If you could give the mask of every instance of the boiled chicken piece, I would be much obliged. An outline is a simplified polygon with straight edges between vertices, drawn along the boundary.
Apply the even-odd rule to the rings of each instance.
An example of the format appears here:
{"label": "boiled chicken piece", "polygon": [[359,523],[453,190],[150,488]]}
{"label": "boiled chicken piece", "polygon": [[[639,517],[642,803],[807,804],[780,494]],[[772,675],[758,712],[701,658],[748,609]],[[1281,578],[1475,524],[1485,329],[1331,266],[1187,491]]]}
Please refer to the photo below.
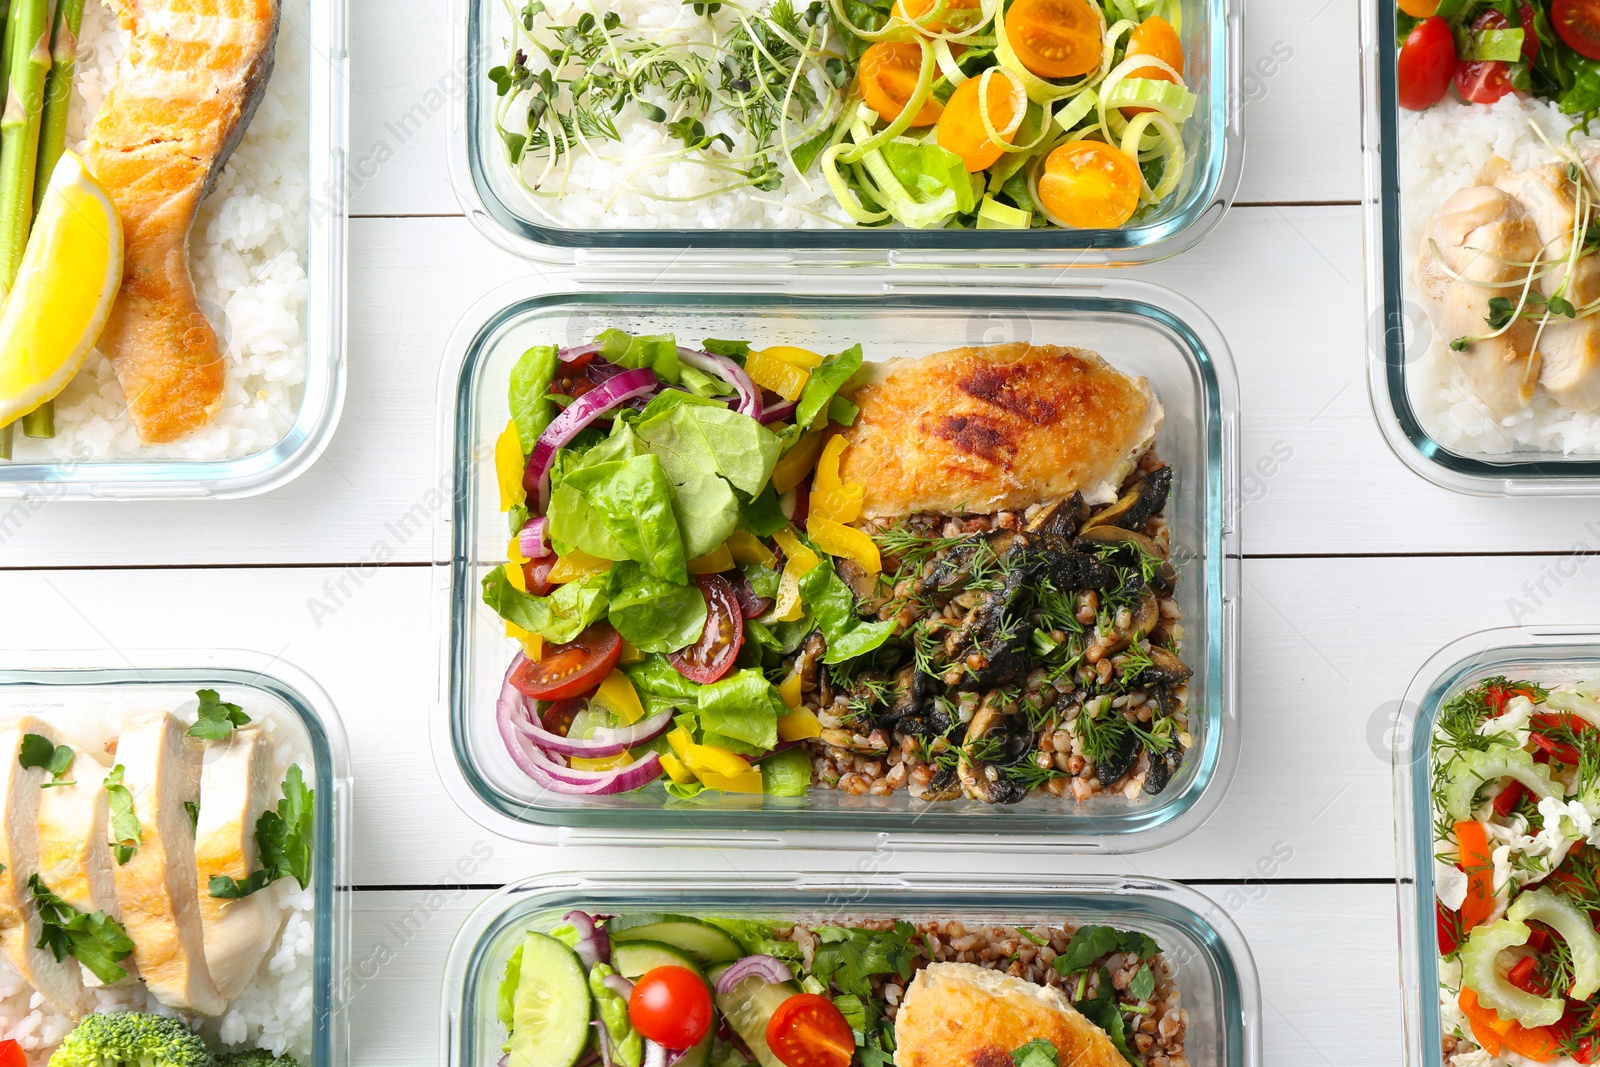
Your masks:
{"label": "boiled chicken piece", "polygon": [[0,865],[0,947],[18,973],[54,1010],[76,1018],[92,1010],[95,1002],[83,983],[81,966],[73,959],[57,961],[49,950],[37,948],[42,924],[28,884],[39,871],[40,848],[38,818],[48,772],[43,767],[23,768],[19,762],[24,736],[35,733],[59,745],[59,736],[47,723],[28,715],[0,725]]}
{"label": "boiled chicken piece", "polygon": [[[1577,319],[1551,315],[1537,333],[1540,364],[1539,381],[1561,406],[1580,411],[1591,411],[1600,406],[1600,315]],[[1519,200],[1535,227],[1542,246],[1541,258],[1546,261],[1563,260],[1570,254],[1577,209],[1578,188],[1569,177],[1567,163],[1536,167],[1500,178],[1495,186]],[[1536,283],[1547,298],[1566,283],[1561,295],[1577,309],[1600,298],[1600,257],[1584,254],[1570,269],[1566,265],[1555,267]]]}
{"label": "boiled chicken piece", "polygon": [[205,754],[196,842],[199,894],[206,960],[220,993],[231,1000],[251,982],[277,937],[282,918],[269,889],[238,899],[218,899],[209,894],[210,878],[217,875],[242,880],[260,866],[254,826],[267,805],[271,776],[271,745],[259,728],[235,730],[228,740],[213,743]]}
{"label": "boiled chicken piece", "polygon": [[140,825],[140,842],[127,862],[114,867],[116,890],[127,932],[136,945],[133,958],[151,993],[166,1007],[216,1017],[228,1004],[216,987],[207,965],[196,879],[195,831],[187,805],[199,803],[202,745],[186,736],[187,725],[166,711],[129,720],[118,741],[117,760],[124,768],[123,782],[133,796],[133,808]]}
{"label": "boiled chicken piece", "polygon": [[[1517,303],[1530,270],[1512,264],[1532,262],[1540,253],[1541,241],[1533,220],[1517,198],[1495,186],[1473,186],[1455,193],[1428,224],[1416,269],[1419,287],[1434,328],[1446,341],[1492,333],[1487,323],[1492,298],[1501,297]],[[1538,376],[1538,355],[1533,351],[1534,323],[1520,318],[1497,336],[1475,341],[1454,356],[1483,404],[1498,415],[1510,415],[1529,405]]]}
{"label": "boiled chicken piece", "polygon": [[71,906],[85,913],[100,911],[120,921],[120,909],[116,898],[113,854],[109,846],[108,807],[104,781],[110,770],[82,745],[72,744],[76,757],[65,779],[75,784],[59,784],[43,789],[38,813],[39,869],[42,882]]}

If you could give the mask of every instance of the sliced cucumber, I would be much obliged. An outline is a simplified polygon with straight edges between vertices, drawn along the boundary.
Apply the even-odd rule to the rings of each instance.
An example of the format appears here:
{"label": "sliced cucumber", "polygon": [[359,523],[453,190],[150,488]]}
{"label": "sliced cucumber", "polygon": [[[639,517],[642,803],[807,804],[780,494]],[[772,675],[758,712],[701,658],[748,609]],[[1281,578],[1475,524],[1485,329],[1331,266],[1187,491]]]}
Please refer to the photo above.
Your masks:
{"label": "sliced cucumber", "polygon": [[606,929],[613,942],[636,941],[657,942],[683,951],[706,964],[731,962],[744,956],[745,952],[738,942],[724,931],[689,916],[660,913],[638,913],[616,916],[607,922]]}
{"label": "sliced cucumber", "polygon": [[716,1038],[717,1028],[717,1021],[713,1015],[712,1024],[705,1036],[699,1044],[686,1052],[682,1058],[677,1061],[674,1067],[707,1067]]}
{"label": "sliced cucumber", "polygon": [[650,970],[663,966],[676,966],[688,969],[703,979],[700,963],[681,950],[669,945],[648,941],[621,941],[614,943],[612,951],[612,964],[619,975],[631,980],[637,979]]}
{"label": "sliced cucumber", "polygon": [[519,983],[514,993],[508,1067],[573,1067],[582,1057],[590,1036],[591,999],[584,970],[577,954],[560,942],[541,933],[527,932],[523,940]]}
{"label": "sliced cucumber", "polygon": [[[762,1067],[787,1067],[769,1048],[766,1042],[767,1028],[773,1015],[786,1000],[801,992],[794,982],[772,984],[752,975],[738,983],[727,994],[715,994],[715,1004],[734,1030],[756,1056]],[[709,978],[714,988],[725,967],[719,967],[710,972]]]}

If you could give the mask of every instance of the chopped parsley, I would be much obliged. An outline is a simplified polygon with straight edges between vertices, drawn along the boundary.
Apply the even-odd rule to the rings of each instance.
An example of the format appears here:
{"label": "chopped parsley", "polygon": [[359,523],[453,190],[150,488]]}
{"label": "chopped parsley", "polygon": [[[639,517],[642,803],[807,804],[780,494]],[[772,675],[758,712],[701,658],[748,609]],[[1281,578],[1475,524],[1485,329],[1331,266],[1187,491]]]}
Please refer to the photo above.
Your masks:
{"label": "chopped parsley", "polygon": [[48,738],[42,735],[29,733],[24,735],[19,750],[19,763],[24,769],[43,768],[52,775],[52,782],[46,785],[70,785],[75,783],[63,780],[64,775],[70,770],[75,758],[75,752],[67,745],[56,745]]}
{"label": "chopped parsley", "polygon": [[225,740],[235,728],[247,725],[252,721],[239,705],[221,701],[216,690],[202,689],[197,692],[199,707],[197,720],[187,731],[188,736],[209,741]]}
{"label": "chopped parsley", "polygon": [[106,778],[104,784],[107,795],[110,815],[111,847],[119,865],[124,865],[129,862],[142,842],[142,828],[134,809],[133,793],[123,784],[125,770],[122,764],[117,764]]}
{"label": "chopped parsley", "polygon": [[100,910],[88,914],[75,908],[44,885],[35,873],[29,878],[28,887],[41,919],[41,934],[35,947],[49,950],[58,962],[64,961],[69,955],[76,959],[103,983],[112,984],[126,977],[126,971],[119,964],[133,953],[134,945],[123,925]]}
{"label": "chopped parsley", "polygon": [[211,897],[221,899],[236,899],[248,896],[285,877],[294,877],[302,889],[309,884],[311,872],[311,854],[314,831],[314,792],[305,785],[300,768],[296,765],[290,767],[282,788],[283,796],[275,810],[264,811],[257,822],[255,832],[262,867],[242,880],[219,874],[211,878],[208,886]]}

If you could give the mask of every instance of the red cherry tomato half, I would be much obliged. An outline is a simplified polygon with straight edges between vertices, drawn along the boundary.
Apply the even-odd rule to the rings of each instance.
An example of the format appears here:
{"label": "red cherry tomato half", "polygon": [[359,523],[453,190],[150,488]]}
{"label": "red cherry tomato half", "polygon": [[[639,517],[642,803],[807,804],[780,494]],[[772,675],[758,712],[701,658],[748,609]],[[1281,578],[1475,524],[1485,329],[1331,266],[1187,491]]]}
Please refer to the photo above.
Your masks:
{"label": "red cherry tomato half", "polygon": [[1567,45],[1588,58],[1600,60],[1600,0],[1553,0],[1550,13],[1551,20],[1557,33]]}
{"label": "red cherry tomato half", "polygon": [[1524,59],[1531,64],[1536,62],[1539,53],[1540,41],[1535,19],[1535,13],[1532,4],[1525,2],[1520,5],[1519,18],[1524,37],[1522,52]]}
{"label": "red cherry tomato half", "polygon": [[13,1040],[0,1041],[0,1067],[27,1067],[27,1059],[26,1054],[19,1043]]}
{"label": "red cherry tomato half", "polygon": [[1455,42],[1448,23],[1441,17],[1436,16],[1423,20],[1408,36],[1400,52],[1397,69],[1398,83],[1398,99],[1401,106],[1410,110],[1426,110],[1445,96],[1456,68]]}
{"label": "red cherry tomato half", "polygon": [[539,714],[544,729],[564,737],[568,736],[572,724],[578,712],[585,708],[586,701],[579,699],[564,699],[550,704]]}
{"label": "red cherry tomato half", "polygon": [[526,588],[530,595],[542,597],[551,595],[555,588],[554,584],[549,581],[549,574],[558,560],[554,555],[538,560],[533,560],[523,564],[523,570]]}
{"label": "red cherry tomato half", "polygon": [[816,994],[799,994],[784,1001],[774,1013],[767,1027],[766,1040],[771,1051],[787,1067],[850,1067],[855,1051],[855,1039],[849,1023],[830,999]]}
{"label": "red cherry tomato half", "polygon": [[712,1023],[712,1003],[709,989],[700,977],[686,967],[662,966],[648,971],[637,980],[628,1003],[629,1020],[638,1033],[670,1050],[691,1049],[703,1040]]}
{"label": "red cherry tomato half", "polygon": [[540,662],[524,660],[512,674],[509,682],[522,693],[533,699],[552,701],[578,696],[596,688],[616,665],[621,653],[621,638],[608,623],[598,623],[585,630],[575,641],[547,648]]}
{"label": "red cherry tomato half", "polygon": [[739,600],[728,580],[717,574],[695,576],[695,580],[706,602],[706,619],[701,637],[696,644],[669,654],[669,661],[680,674],[694,682],[708,684],[719,680],[732,669],[744,638],[744,617]]}
{"label": "red cherry tomato half", "polygon": [[[1502,61],[1461,61],[1455,70],[1454,83],[1460,96],[1469,102],[1481,104],[1492,104],[1511,92],[1510,65]],[[1482,13],[1472,24],[1472,32],[1509,29],[1509,21],[1499,11],[1491,9]]]}

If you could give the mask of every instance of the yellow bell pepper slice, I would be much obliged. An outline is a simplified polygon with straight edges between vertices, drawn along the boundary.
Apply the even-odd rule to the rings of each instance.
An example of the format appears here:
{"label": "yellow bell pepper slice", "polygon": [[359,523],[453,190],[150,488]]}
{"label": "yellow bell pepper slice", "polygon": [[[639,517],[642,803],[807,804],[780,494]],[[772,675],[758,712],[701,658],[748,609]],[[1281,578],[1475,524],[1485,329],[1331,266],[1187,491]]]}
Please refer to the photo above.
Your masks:
{"label": "yellow bell pepper slice", "polygon": [[716,746],[690,744],[684,755],[684,761],[704,782],[706,773],[719,774],[732,779],[751,771],[751,764],[741,756],[729,750]]}
{"label": "yellow bell pepper slice", "polygon": [[678,759],[687,763],[687,755],[689,750],[695,743],[692,734],[682,726],[675,726],[666,736],[669,746]]}
{"label": "yellow bell pepper slice", "polygon": [[777,687],[778,691],[786,706],[791,709],[797,709],[801,707],[803,699],[802,694],[802,679],[798,672],[792,671]]}
{"label": "yellow bell pepper slice", "polygon": [[787,715],[779,717],[777,721],[778,735],[781,741],[799,741],[819,737],[822,731],[820,720],[813,712],[805,708],[798,708]]}
{"label": "yellow bell pepper slice", "polygon": [[694,575],[713,574],[732,570],[735,565],[734,557],[728,545],[725,543],[710,553],[689,562],[687,566],[688,573]]}
{"label": "yellow bell pepper slice", "polygon": [[774,357],[809,371],[821,365],[825,359],[823,355],[795,346],[778,345],[769,347],[761,350],[760,354]]}
{"label": "yellow bell pepper slice", "polygon": [[619,670],[613,669],[600,685],[591,700],[606,709],[627,725],[632,725],[646,716],[637,692],[630,679]]}
{"label": "yellow bell pepper slice", "polygon": [[744,368],[754,382],[758,385],[782,396],[785,400],[794,401],[800,397],[810,377],[810,371],[771,353],[769,348],[749,354],[745,361]]}
{"label": "yellow bell pepper slice", "polygon": [[618,662],[622,664],[633,664],[643,662],[645,658],[644,653],[623,639]]}
{"label": "yellow bell pepper slice", "polygon": [[813,493],[835,491],[842,487],[840,469],[842,456],[847,447],[847,442],[843,434],[835,434],[827,437],[824,446],[818,456],[813,484]]}
{"label": "yellow bell pepper slice", "polygon": [[628,766],[635,762],[633,758],[627,751],[608,756],[592,758],[578,757],[570,757],[569,762],[572,769],[592,771],[605,771],[617,769]]}
{"label": "yellow bell pepper slice", "polygon": [[786,622],[800,620],[804,614],[804,606],[800,597],[799,580],[821,563],[820,558],[808,547],[801,543],[790,528],[786,527],[774,535],[787,556],[773,612],[775,620]]}
{"label": "yellow bell pepper slice", "polygon": [[537,662],[542,659],[542,653],[543,639],[541,635],[526,630],[508,620],[504,623],[507,637],[517,641],[530,661]]}
{"label": "yellow bell pepper slice", "polygon": [[742,529],[736,529],[724,544],[737,564],[755,564],[771,568],[776,566],[777,559],[775,554],[750,532]]}
{"label": "yellow bell pepper slice", "polygon": [[784,552],[789,564],[796,565],[798,572],[797,577],[801,577],[820,564],[821,560],[809,547],[799,540],[792,527],[784,527],[773,536]]}
{"label": "yellow bell pepper slice", "polygon": [[531,560],[520,551],[520,535],[513,535],[508,545],[507,553],[508,565],[520,566]]}
{"label": "yellow bell pepper slice", "polygon": [[879,574],[882,569],[881,554],[875,542],[864,532],[829,519],[814,517],[808,520],[807,531],[812,541],[825,552],[833,556],[852,560],[869,574]]}
{"label": "yellow bell pepper slice", "polygon": [[771,481],[776,493],[785,493],[794,488],[815,468],[818,456],[825,442],[825,431],[809,431],[786,453],[780,458],[775,466]]}
{"label": "yellow bell pepper slice", "polygon": [[553,584],[563,584],[576,581],[609,571],[613,565],[612,561],[599,558],[577,549],[560,557],[547,575],[547,580]]}
{"label": "yellow bell pepper slice", "polygon": [[659,758],[663,768],[674,782],[680,784],[691,784],[697,781],[696,775],[675,755],[671,753],[660,753]]}
{"label": "yellow bell pepper slice", "polygon": [[508,563],[505,568],[506,579],[512,587],[525,595],[528,591],[526,585],[526,575],[522,566]]}
{"label": "yellow bell pepper slice", "polygon": [[505,513],[526,500],[526,492],[523,483],[526,461],[522,453],[520,441],[514,422],[509,422],[506,428],[496,441],[494,457],[499,493],[500,510]]}
{"label": "yellow bell pepper slice", "polygon": [[810,498],[809,515],[847,524],[855,521],[860,516],[864,499],[864,486],[859,483],[846,483],[842,481],[840,471],[842,456],[847,447],[846,438],[839,433],[828,438],[818,460]]}
{"label": "yellow bell pepper slice", "polygon": [[710,771],[703,772],[700,776],[700,780],[707,788],[720,790],[725,792],[760,795],[764,792],[763,777],[759,769],[752,768],[737,776],[726,776]]}

